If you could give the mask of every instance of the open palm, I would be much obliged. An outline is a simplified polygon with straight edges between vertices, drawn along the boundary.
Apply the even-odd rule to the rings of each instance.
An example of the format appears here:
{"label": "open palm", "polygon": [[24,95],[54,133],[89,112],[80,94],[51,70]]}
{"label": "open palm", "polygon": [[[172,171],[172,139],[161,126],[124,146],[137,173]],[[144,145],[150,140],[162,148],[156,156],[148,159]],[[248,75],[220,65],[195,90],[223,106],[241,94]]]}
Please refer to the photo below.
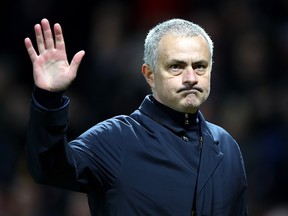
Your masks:
{"label": "open palm", "polygon": [[37,46],[39,54],[38,55],[29,38],[25,38],[25,45],[33,65],[33,75],[35,84],[40,88],[53,92],[62,91],[68,88],[68,87],[75,78],[77,73],[78,68],[84,55],[84,51],[80,51],[75,54],[70,64],[68,62],[62,30],[60,24],[55,24],[54,26],[55,42],[53,35],[48,19],[42,19],[41,24],[36,24],[34,28],[35,32]]}

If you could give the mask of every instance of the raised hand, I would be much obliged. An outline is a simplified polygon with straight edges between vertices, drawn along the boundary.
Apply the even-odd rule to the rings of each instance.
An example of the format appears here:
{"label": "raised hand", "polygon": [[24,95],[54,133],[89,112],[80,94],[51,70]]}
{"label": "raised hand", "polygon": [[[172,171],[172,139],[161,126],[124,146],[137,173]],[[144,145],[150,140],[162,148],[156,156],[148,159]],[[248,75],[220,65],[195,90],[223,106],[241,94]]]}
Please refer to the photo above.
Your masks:
{"label": "raised hand", "polygon": [[33,65],[33,73],[34,81],[37,87],[53,92],[61,91],[66,90],[71,83],[76,77],[78,68],[85,53],[84,51],[80,51],[76,53],[72,59],[71,63],[69,64],[66,53],[64,39],[61,27],[57,22],[54,26],[55,41],[48,19],[42,19],[41,24],[36,24],[34,28],[36,39],[37,46],[39,54],[38,54],[33,46],[31,41],[29,38],[25,38],[24,42],[29,55]]}

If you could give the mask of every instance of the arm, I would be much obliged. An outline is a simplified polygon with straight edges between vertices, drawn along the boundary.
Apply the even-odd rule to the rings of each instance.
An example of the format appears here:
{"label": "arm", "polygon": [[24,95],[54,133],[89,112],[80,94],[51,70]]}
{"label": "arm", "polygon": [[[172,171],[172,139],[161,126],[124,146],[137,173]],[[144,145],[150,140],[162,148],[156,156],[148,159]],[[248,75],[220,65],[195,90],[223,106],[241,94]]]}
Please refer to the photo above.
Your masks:
{"label": "arm", "polygon": [[[78,52],[73,58],[70,65],[68,63],[62,31],[59,24],[54,24],[55,42],[53,36],[48,20],[43,19],[40,24],[35,25],[35,34],[39,56],[36,52],[29,38],[25,38],[25,44],[33,66],[33,75],[36,89],[33,95],[30,118],[28,129],[27,142],[27,152],[28,166],[35,181],[63,187],[64,184],[67,189],[79,190],[75,182],[75,171],[73,168],[73,162],[67,146],[66,133],[68,118],[67,116],[69,99],[62,96],[61,92],[66,90],[76,76],[77,70],[84,55],[84,51]],[[45,101],[36,99],[44,99],[53,101],[52,107],[47,107]],[[39,91],[42,91],[42,95],[39,96]],[[47,96],[43,97],[43,93]]]}

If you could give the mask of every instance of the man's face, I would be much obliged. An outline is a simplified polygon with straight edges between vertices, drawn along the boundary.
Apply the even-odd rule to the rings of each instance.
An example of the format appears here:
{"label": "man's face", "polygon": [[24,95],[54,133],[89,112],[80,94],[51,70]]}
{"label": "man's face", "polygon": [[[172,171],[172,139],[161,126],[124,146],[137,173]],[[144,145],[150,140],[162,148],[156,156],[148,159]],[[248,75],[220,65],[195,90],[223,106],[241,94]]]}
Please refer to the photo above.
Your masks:
{"label": "man's face", "polygon": [[152,90],[155,99],[161,103],[179,112],[191,113],[195,113],[201,104],[208,98],[210,91],[211,63],[210,58],[210,54],[207,42],[202,36],[188,37],[179,37],[167,34],[160,40],[158,52],[159,56],[157,64],[157,69],[156,73],[149,73],[150,68],[146,64],[146,76],[145,73],[145,66],[142,67],[142,71]]}

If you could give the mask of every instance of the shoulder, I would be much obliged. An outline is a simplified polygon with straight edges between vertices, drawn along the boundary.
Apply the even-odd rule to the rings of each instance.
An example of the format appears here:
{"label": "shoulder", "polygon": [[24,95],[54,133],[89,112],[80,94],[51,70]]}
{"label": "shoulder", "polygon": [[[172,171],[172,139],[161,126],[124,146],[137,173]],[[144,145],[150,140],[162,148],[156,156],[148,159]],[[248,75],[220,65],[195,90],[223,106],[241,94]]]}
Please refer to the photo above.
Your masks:
{"label": "shoulder", "polygon": [[239,144],[237,142],[227,130],[220,126],[213,123],[209,122],[206,121],[207,128],[211,136],[213,137],[214,141],[214,142],[218,143],[218,145],[222,151],[234,151],[239,152],[240,150]]}
{"label": "shoulder", "polygon": [[130,116],[124,115],[120,115],[102,121],[96,124],[89,129],[83,134],[85,135],[89,134],[91,135],[95,135],[99,136],[100,135],[104,135],[111,136],[112,134],[115,135],[122,135],[126,134],[130,131],[131,131],[133,127],[136,123]]}
{"label": "shoulder", "polygon": [[224,140],[234,142],[236,141],[234,139],[227,130],[220,126],[206,120],[201,112],[199,110],[199,119],[201,123],[202,132],[210,135],[214,141],[215,142],[223,141]]}
{"label": "shoulder", "polygon": [[208,129],[215,140],[219,140],[225,138],[230,138],[234,140],[228,131],[222,127],[213,123],[206,121],[206,124]]}

